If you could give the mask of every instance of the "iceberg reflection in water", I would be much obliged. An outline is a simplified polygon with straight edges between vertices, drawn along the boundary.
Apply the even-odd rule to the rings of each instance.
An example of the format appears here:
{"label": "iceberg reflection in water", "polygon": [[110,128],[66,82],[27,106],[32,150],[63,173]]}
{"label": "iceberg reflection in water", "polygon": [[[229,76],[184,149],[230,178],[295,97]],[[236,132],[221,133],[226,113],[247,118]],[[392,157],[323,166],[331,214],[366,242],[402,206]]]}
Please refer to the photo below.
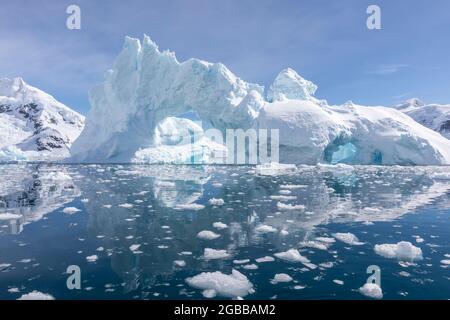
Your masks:
{"label": "iceberg reflection in water", "polygon": [[[0,298],[15,299],[34,290],[49,294],[58,299],[84,298],[139,299],[230,297],[230,292],[246,293],[245,299],[365,298],[357,291],[367,280],[366,267],[375,264],[381,267],[384,298],[450,298],[448,263],[449,248],[450,180],[449,169],[444,167],[300,166],[296,169],[261,171],[254,167],[200,166],[80,165],[0,165],[0,289]],[[373,251],[376,244],[395,243],[408,240],[423,251],[423,261],[399,261],[378,255]],[[65,269],[70,265],[79,265],[82,271],[82,290],[67,290]],[[230,280],[230,285],[245,285],[246,290],[210,285],[214,278]],[[272,281],[281,278],[289,281]]]}

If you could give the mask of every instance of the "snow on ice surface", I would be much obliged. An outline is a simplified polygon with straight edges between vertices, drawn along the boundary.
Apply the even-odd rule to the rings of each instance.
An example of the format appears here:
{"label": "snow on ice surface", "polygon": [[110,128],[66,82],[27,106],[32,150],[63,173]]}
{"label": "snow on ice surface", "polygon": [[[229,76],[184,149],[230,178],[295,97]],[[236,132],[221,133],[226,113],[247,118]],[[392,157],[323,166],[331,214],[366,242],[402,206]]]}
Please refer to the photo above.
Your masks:
{"label": "snow on ice surface", "polygon": [[309,259],[301,255],[297,249],[290,249],[284,252],[275,253],[274,256],[282,260],[295,263],[299,262],[311,269],[315,269],[316,267],[315,265],[311,263]]}
{"label": "snow on ice surface", "polygon": [[232,255],[225,250],[218,250],[210,248],[205,248],[203,257],[205,260],[209,260],[222,259],[228,258]]}
{"label": "snow on ice surface", "polygon": [[383,244],[375,245],[374,249],[376,254],[387,258],[396,259],[403,261],[415,261],[423,259],[422,252],[420,248],[415,246],[410,242],[405,241],[401,241],[396,244]]}
{"label": "snow on ice surface", "polygon": [[[138,39],[127,37],[122,50],[113,67],[106,75],[105,82],[89,92],[92,108],[88,116],[85,128],[72,147],[73,161],[110,162],[159,162],[163,156],[165,161],[174,163],[188,159],[204,163],[211,161],[209,142],[205,142],[202,153],[197,149],[192,152],[198,142],[173,146],[174,137],[158,140],[158,125],[165,122],[167,118],[178,117],[188,112],[195,112],[202,122],[221,132],[233,128],[245,129],[279,129],[280,163],[308,164],[327,163],[339,161],[355,164],[374,164],[431,165],[450,164],[450,141],[439,134],[423,126],[396,109],[384,107],[368,107],[348,103],[337,107],[312,97],[317,86],[299,76],[293,69],[285,69],[276,78],[269,91],[269,98],[264,98],[262,86],[245,82],[236,76],[221,63],[214,64],[195,59],[179,62],[172,52],[159,50],[157,45],[146,35],[141,43]],[[193,124],[181,119],[177,131],[184,137]]]}
{"label": "snow on ice surface", "polygon": [[382,289],[376,284],[374,283],[366,283],[361,287],[359,288],[359,292],[364,295],[371,298],[378,299],[382,299],[383,297]]}
{"label": "snow on ice surface", "polygon": [[272,280],[271,281],[272,284],[283,283],[290,282],[294,279],[292,277],[287,274],[283,273],[279,273],[281,274],[276,274]]}
{"label": "snow on ice surface", "polygon": [[206,230],[202,230],[204,231],[200,231],[197,235],[197,238],[204,240],[212,240],[216,239],[220,237],[220,235],[212,231]]}
{"label": "snow on ice surface", "polygon": [[69,157],[69,149],[74,140],[78,137],[84,126],[84,117],[56,100],[51,96],[42,91],[27,84],[20,78],[6,79],[8,78],[0,78],[0,132],[0,162],[21,161],[48,161],[59,160]]}
{"label": "snow on ice surface", "polygon": [[247,277],[238,271],[233,269],[231,274],[228,275],[218,271],[214,272],[204,272],[195,276],[186,279],[186,283],[193,288],[204,290],[204,296],[209,297],[220,296],[228,298],[244,297],[250,294],[254,293],[253,284],[249,281]]}
{"label": "snow on ice surface", "polygon": [[16,300],[55,300],[55,299],[52,295],[40,292],[36,290],[33,291],[29,293],[25,294],[24,294],[19,298]]}
{"label": "snow on ice surface", "polygon": [[359,240],[354,234],[350,233],[336,233],[332,235],[338,240],[350,245],[363,245],[364,243],[359,241]]}

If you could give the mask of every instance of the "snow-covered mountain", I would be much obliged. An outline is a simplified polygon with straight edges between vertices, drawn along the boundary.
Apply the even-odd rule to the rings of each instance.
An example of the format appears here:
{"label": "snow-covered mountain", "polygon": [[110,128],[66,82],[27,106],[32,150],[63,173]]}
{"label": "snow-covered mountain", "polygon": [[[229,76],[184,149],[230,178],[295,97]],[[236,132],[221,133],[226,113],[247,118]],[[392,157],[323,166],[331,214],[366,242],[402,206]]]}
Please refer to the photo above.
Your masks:
{"label": "snow-covered mountain", "polygon": [[[170,117],[182,118],[185,113],[194,112],[204,124],[223,132],[227,129],[278,129],[280,140],[280,162],[314,164],[321,162],[363,164],[450,164],[450,142],[439,134],[421,125],[400,111],[385,107],[367,107],[348,103],[341,106],[332,106],[323,100],[316,99],[313,95],[317,87],[311,82],[304,79],[292,69],[285,69],[275,79],[266,96],[262,86],[246,82],[236,76],[222,64],[193,59],[182,62],[177,61],[174,53],[167,51],[161,52],[151,39],[145,35],[142,43],[137,39],[127,37],[124,46],[113,67],[106,75],[105,82],[90,91],[91,110],[87,118],[86,127],[72,147],[72,161],[113,162],[129,162],[137,158],[142,162],[152,162],[152,155],[158,154],[157,128]],[[192,156],[187,148],[185,153],[167,152],[163,162],[183,163]]]}
{"label": "snow-covered mountain", "polygon": [[410,99],[404,103],[396,106],[395,108],[403,112],[411,117],[416,121],[425,126],[433,130],[438,132],[442,135],[448,139],[450,139],[450,105],[428,104],[424,103],[418,99]]}
{"label": "snow-covered mountain", "polygon": [[78,137],[84,126],[84,117],[61,103],[46,93],[25,83],[21,78],[8,79],[3,77],[0,82],[0,161],[15,161],[19,160],[32,161],[49,161],[63,159],[69,157],[69,149],[74,140]]}

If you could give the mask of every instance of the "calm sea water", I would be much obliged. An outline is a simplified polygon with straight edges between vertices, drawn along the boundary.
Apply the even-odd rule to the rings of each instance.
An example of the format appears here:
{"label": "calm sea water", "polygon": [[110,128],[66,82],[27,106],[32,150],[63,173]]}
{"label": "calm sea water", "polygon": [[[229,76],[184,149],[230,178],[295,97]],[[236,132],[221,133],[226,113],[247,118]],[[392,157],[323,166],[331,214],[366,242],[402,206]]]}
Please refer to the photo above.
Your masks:
{"label": "calm sea water", "polygon": [[[367,281],[367,266],[376,265],[381,268],[381,285],[385,299],[450,299],[450,293],[450,223],[450,169],[429,167],[365,167],[329,166],[299,167],[296,171],[267,175],[256,174],[254,167],[193,166],[69,165],[27,165],[0,165],[0,299],[15,299],[35,290],[63,299],[203,299],[202,290],[189,285],[185,279],[202,273],[219,271],[229,275],[234,268],[246,276],[253,286],[254,292],[244,299],[367,299],[357,290]],[[422,250],[423,259],[419,261],[400,261],[375,254],[375,244],[394,244],[400,241],[408,241]],[[273,255],[294,248],[310,260],[310,265],[276,259],[268,262],[256,262],[257,258]],[[78,265],[81,271],[81,290],[69,290],[66,285],[68,265]],[[226,250],[228,257],[210,260],[204,258],[204,248]],[[336,233],[351,233],[359,239],[359,244],[346,243],[336,239]],[[287,273],[293,281],[276,283],[272,281],[275,274]],[[220,236],[214,239],[201,239],[196,236],[206,229]]]}

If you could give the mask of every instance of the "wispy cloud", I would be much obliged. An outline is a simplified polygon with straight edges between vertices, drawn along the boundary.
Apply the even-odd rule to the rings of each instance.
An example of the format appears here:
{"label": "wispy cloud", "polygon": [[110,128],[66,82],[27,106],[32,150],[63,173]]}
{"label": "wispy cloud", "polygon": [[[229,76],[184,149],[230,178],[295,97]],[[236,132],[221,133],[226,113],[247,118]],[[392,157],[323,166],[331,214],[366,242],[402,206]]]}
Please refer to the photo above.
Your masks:
{"label": "wispy cloud", "polygon": [[385,65],[380,65],[374,68],[367,71],[365,72],[368,74],[383,75],[387,75],[396,73],[404,69],[412,67],[410,65],[406,64],[387,64]]}

